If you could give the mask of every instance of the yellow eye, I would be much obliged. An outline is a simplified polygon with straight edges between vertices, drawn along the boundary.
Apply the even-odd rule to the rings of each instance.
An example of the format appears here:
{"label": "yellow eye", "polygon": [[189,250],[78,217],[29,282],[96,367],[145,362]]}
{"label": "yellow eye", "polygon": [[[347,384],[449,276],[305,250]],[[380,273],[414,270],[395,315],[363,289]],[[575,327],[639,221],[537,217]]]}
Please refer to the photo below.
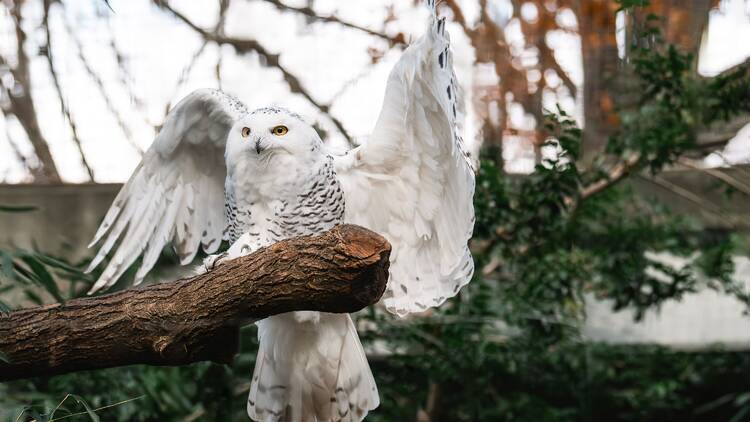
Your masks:
{"label": "yellow eye", "polygon": [[241,131],[241,134],[243,138],[244,138],[248,137],[251,131],[250,128],[246,127],[243,127]]}
{"label": "yellow eye", "polygon": [[272,133],[277,136],[283,136],[288,133],[288,129],[286,126],[280,125],[279,126],[275,126],[272,130]]}

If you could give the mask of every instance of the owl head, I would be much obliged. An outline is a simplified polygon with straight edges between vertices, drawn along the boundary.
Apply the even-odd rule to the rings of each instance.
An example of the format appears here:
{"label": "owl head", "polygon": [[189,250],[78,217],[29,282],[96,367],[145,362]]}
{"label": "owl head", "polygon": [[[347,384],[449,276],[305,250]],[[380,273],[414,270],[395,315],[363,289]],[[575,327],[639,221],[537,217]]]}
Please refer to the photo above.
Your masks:
{"label": "owl head", "polygon": [[317,132],[297,114],[282,108],[269,107],[256,110],[239,119],[231,129],[227,139],[226,156],[228,163],[235,160],[255,162],[259,165],[265,165],[277,161],[287,161],[293,157],[295,161],[310,159],[314,159],[320,156],[323,144]]}

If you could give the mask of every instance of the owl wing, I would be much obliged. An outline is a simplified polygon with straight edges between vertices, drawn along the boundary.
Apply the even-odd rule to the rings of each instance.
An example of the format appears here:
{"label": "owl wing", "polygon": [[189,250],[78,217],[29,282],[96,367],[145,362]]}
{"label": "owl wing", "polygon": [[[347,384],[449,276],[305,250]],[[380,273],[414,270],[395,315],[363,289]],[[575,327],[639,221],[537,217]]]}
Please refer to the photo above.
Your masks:
{"label": "owl wing", "polygon": [[135,277],[135,284],[140,283],[155,263],[164,247],[171,241],[183,265],[193,261],[200,244],[207,253],[212,253],[219,247],[226,224],[224,213],[224,184],[226,173],[224,154],[227,135],[233,124],[241,116],[247,113],[245,106],[235,98],[216,90],[196,90],[178,103],[169,113],[161,130],[127,183],[123,186],[104,218],[90,246],[104,239],[99,251],[88,267],[88,272],[100,264],[119,239],[119,245],[89,293],[112,286],[128,267],[143,253],[143,259]]}
{"label": "owl wing", "polygon": [[371,137],[359,147],[336,159],[336,170],[345,193],[347,222],[362,225],[384,235],[392,244],[390,279],[383,301],[388,310],[402,316],[408,313],[439,305],[471,280],[473,272],[473,262],[467,243],[472,234],[474,222],[473,196],[475,184],[473,168],[463,149],[459,132],[462,111],[444,19],[437,19],[434,0],[426,2],[432,11],[428,32],[407,49],[390,74],[382,110]]}

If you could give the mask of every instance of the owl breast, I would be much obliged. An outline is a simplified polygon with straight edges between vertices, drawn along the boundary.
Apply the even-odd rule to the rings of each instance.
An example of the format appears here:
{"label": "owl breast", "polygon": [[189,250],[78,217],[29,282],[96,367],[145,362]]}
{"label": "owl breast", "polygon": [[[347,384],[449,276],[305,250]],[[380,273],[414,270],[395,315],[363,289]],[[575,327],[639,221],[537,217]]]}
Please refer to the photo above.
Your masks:
{"label": "owl breast", "polygon": [[267,188],[261,189],[253,187],[253,182],[228,181],[226,193],[226,214],[228,226],[225,238],[233,243],[242,238],[243,253],[247,253],[287,238],[323,232],[342,222],[345,209],[344,197],[333,167],[333,157],[325,156],[317,165],[302,169],[278,169],[287,175],[292,171],[299,173],[292,181],[286,180],[283,185],[272,191],[267,190],[268,184],[257,183]]}

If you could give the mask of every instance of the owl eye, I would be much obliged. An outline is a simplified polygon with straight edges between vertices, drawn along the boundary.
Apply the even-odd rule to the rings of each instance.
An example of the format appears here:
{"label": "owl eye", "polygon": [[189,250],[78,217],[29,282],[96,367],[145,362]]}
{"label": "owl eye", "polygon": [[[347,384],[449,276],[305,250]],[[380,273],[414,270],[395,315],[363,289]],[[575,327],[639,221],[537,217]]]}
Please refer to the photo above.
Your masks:
{"label": "owl eye", "polygon": [[275,126],[271,131],[274,135],[279,136],[283,136],[288,133],[288,129],[286,126],[280,125],[279,126]]}
{"label": "owl eye", "polygon": [[241,131],[241,136],[244,138],[248,137],[251,131],[250,128],[246,127],[243,127]]}

